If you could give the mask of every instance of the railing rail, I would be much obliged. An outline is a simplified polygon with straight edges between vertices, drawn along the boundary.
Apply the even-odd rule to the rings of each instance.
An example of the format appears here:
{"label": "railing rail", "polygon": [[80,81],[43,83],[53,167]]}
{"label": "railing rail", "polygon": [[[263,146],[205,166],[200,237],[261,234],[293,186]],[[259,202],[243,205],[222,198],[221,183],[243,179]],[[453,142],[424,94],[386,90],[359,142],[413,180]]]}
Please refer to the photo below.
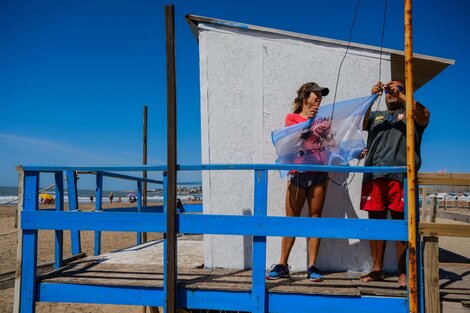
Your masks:
{"label": "railing rail", "polygon": [[[295,164],[199,164],[197,165],[178,165],[177,168],[180,171],[193,171],[216,170],[288,170],[311,171],[338,172],[377,173],[406,173],[406,166],[370,166],[366,167],[362,166],[349,166],[317,165]],[[124,166],[45,166],[33,165],[31,166],[24,166],[21,168],[25,171],[54,172],[67,171],[97,172],[95,171],[114,172],[136,172],[143,171],[166,172],[167,166],[146,165]]]}
{"label": "railing rail", "polygon": [[[212,164],[210,165],[179,165],[178,169],[182,171],[221,170],[245,170],[254,172],[253,216],[179,214],[176,218],[176,231],[181,233],[234,235],[253,236],[253,263],[252,290],[247,294],[247,304],[251,312],[266,312],[266,303],[275,299],[266,293],[265,279],[266,259],[266,236],[279,236],[397,240],[407,240],[407,221],[330,218],[314,218],[267,216],[268,170],[319,170],[333,172],[406,172],[406,167],[363,167],[257,164]],[[139,199],[141,195],[141,186],[143,179],[109,172],[154,170],[165,171],[166,166],[88,167],[76,167],[24,166],[25,196],[24,207],[21,217],[21,227],[23,231],[23,261],[21,277],[21,312],[33,312],[37,294],[36,275],[31,265],[37,260],[37,231],[44,229],[56,230],[58,246],[61,246],[61,231],[68,230],[78,235],[81,230],[95,230],[95,238],[99,238],[102,231],[147,232],[167,232],[167,214],[164,208],[162,213],[142,213],[141,201],[137,203],[137,212],[123,212],[103,213],[102,203],[97,199],[95,212],[80,212],[77,208],[68,212],[63,211],[63,200],[56,206],[56,210],[38,210],[37,200],[40,173],[49,172],[55,173],[57,186],[56,190],[58,199],[63,199],[63,189],[59,183],[63,170],[67,173],[69,180],[69,201],[76,202],[76,181],[73,175],[78,171],[96,175],[97,197],[102,198],[103,176],[121,179],[131,179],[136,181]],[[226,296],[230,299],[238,299],[243,294],[224,292],[215,294],[219,296]],[[405,302],[398,299],[395,307],[406,310]],[[42,291],[43,299],[54,299],[55,295]],[[164,197],[166,197],[166,177],[163,176]],[[46,283],[45,288],[50,291],[54,287]],[[101,250],[95,246],[95,255]],[[145,180],[150,182],[161,183],[155,180]],[[57,249],[56,253],[61,254],[63,250]],[[159,293],[159,297],[163,297],[164,293]],[[60,257],[57,266],[61,265]],[[167,274],[165,270],[164,280]]]}

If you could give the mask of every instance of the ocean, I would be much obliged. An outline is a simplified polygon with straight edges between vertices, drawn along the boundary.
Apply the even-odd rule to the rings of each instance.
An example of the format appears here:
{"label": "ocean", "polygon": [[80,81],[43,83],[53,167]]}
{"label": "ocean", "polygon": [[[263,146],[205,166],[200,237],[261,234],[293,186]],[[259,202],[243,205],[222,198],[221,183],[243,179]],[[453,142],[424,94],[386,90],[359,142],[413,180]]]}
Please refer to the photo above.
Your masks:
{"label": "ocean", "polygon": [[[182,200],[198,199],[202,199],[202,187],[200,183],[185,183],[178,185],[178,198]],[[0,205],[17,205],[18,187],[0,186]],[[136,194],[136,190],[107,190],[103,192],[102,202],[109,202],[109,195],[112,191],[114,197],[113,201],[117,201],[120,196],[123,202],[127,201],[130,194]],[[96,194],[95,190],[87,189],[78,189],[78,201],[81,203],[91,202],[90,197],[93,197],[93,201],[96,201]],[[152,189],[148,191],[147,202],[159,202],[163,200],[163,189]],[[43,192],[55,196],[53,188],[46,190],[40,192]],[[67,190],[65,190],[65,194],[64,201],[67,202]]]}

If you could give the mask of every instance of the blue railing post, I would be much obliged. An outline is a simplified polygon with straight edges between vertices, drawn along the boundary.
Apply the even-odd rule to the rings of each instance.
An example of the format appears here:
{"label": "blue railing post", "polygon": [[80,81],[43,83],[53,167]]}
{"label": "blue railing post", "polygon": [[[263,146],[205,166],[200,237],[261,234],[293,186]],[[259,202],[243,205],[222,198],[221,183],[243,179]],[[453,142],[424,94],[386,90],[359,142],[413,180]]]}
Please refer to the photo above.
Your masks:
{"label": "blue railing post", "polygon": [[[163,282],[163,290],[165,295],[166,295],[167,277],[167,264],[166,260],[167,252],[167,237],[166,230],[163,236],[163,277],[164,281]],[[163,172],[163,212],[165,215],[165,220],[166,218],[166,214],[168,214],[167,209],[167,198],[168,186],[168,182],[167,171]],[[165,296],[165,299],[163,309],[164,312],[167,312],[167,308],[166,304],[167,300]]]}
{"label": "blue railing post", "polygon": [[[266,267],[266,236],[284,236],[284,232],[302,237],[302,232],[320,231],[335,237],[338,232],[330,233],[320,227],[311,227],[313,221],[304,222],[300,219],[294,223],[283,217],[267,217],[267,204],[268,172],[271,165],[255,166],[250,164],[239,168],[239,165],[224,165],[228,170],[235,169],[245,170],[249,167],[254,173],[254,187],[253,214],[251,218],[240,216],[199,215],[177,216],[178,225],[175,232],[184,232],[207,233],[225,235],[240,235],[253,236],[253,270],[251,291],[245,292],[234,291],[206,293],[202,291],[191,291],[180,289],[179,293],[181,304],[190,307],[197,308],[207,304],[215,309],[231,309],[238,304],[243,311],[268,312],[271,304],[271,310],[290,312],[292,304],[294,308],[303,305],[303,299],[318,301],[306,295],[291,295],[269,294],[266,289],[265,273]],[[75,173],[71,170],[76,168],[66,168],[32,168],[26,169],[24,179],[25,191],[23,198],[22,225],[25,231],[21,236],[23,245],[21,249],[23,258],[21,265],[22,272],[20,292],[22,296],[20,306],[22,312],[34,312],[34,301],[62,300],[66,299],[89,301],[88,297],[70,292],[56,294],[60,287],[54,289],[47,283],[40,285],[36,281],[37,251],[37,229],[74,229],[78,236],[76,242],[80,248],[79,229],[96,230],[95,236],[99,231],[127,231],[136,232],[152,230],[141,225],[145,218],[140,214],[127,213],[105,214],[94,214],[82,213],[70,214],[59,211],[64,207],[60,195],[64,193],[63,179],[64,173],[58,171],[66,171],[69,182],[69,195],[70,211],[78,210],[78,198]],[[333,225],[342,225],[339,238],[348,238],[359,233],[365,231],[365,236],[379,237],[390,240],[407,240],[405,225],[409,221],[390,221],[391,228],[382,233],[384,227],[374,227],[386,221],[373,221],[353,219],[347,222],[352,228],[345,227],[344,219],[327,219],[321,223]],[[38,209],[39,178],[41,174],[37,171],[46,171],[55,173],[56,185],[56,211],[31,212]],[[168,182],[166,173],[163,175],[163,202],[164,214],[152,215],[158,225],[157,231],[162,231],[164,235],[164,286],[168,283],[167,269],[167,231],[163,218],[168,212]],[[165,286],[163,291],[159,288],[158,293],[152,290],[143,297],[138,296],[133,304],[164,305],[165,312],[169,307],[164,297],[167,292]],[[106,168],[92,168],[88,171],[96,173],[97,194],[96,211],[102,210],[103,177],[107,177]],[[121,291],[110,290],[108,294],[94,298],[105,303],[114,301],[114,295]],[[138,191],[137,213],[143,210],[142,203],[141,186],[139,182]],[[142,179],[125,175],[109,174],[113,177],[137,181]],[[361,299],[343,299],[333,296],[326,300],[319,297],[320,301],[352,300],[351,304]],[[398,301],[403,302],[402,298],[393,299],[393,308],[398,307]],[[128,223],[129,216],[135,219],[138,223]],[[369,306],[375,299],[364,299]],[[349,304],[340,307],[344,311],[348,309]],[[405,189],[405,207],[407,207],[407,194]],[[137,293],[141,293],[142,289],[133,289]],[[59,254],[56,245],[56,259]],[[69,291],[73,291],[76,287],[72,286]],[[220,225],[229,225],[232,227],[224,227]],[[209,166],[204,170],[212,170]],[[388,300],[384,298],[376,301]],[[116,171],[123,170],[117,167]],[[417,262],[423,261],[418,258]]]}
{"label": "blue railing post", "polygon": [[417,260],[417,264],[418,272],[417,270],[418,292],[418,296],[419,302],[420,312],[425,312],[424,293],[424,275],[423,252],[423,247],[419,230],[420,217],[419,196],[419,188],[416,188],[414,197],[416,197],[415,203],[418,203],[416,210],[417,210],[415,215],[416,221],[416,236],[417,240],[416,244],[417,254],[416,252]]}
{"label": "blue railing post", "polygon": [[[266,264],[266,236],[253,236],[253,248],[252,293],[254,304],[253,312],[265,312],[266,294],[265,278]],[[254,216],[267,216],[267,170],[255,170],[254,174]]]}
{"label": "blue railing post", "polygon": [[[137,212],[140,213],[141,213],[142,209],[142,181],[137,181]],[[136,244],[138,245],[142,243],[142,234],[141,232],[137,232],[136,240]]]}
{"label": "blue railing post", "polygon": [[[96,190],[95,197],[96,195],[95,211],[98,212],[102,210],[103,185],[103,176],[101,172],[96,172]],[[101,231],[95,231],[94,236],[94,254],[95,256],[101,254]]]}
{"label": "blue railing post", "polygon": [[[36,290],[37,247],[38,238],[38,230],[26,229],[22,233],[22,251],[21,274],[20,301],[20,313],[26,313],[35,312]],[[34,211],[38,209],[39,181],[39,172],[35,171],[25,171],[24,176],[24,202],[23,211]]]}
{"label": "blue railing post", "polygon": [[[54,174],[55,178],[55,205],[56,211],[64,211],[64,197],[63,176],[63,172],[61,171]],[[63,230],[55,230],[55,261],[54,265],[55,269],[57,269],[63,266]]]}
{"label": "blue railing post", "polygon": [[[407,178],[406,175],[403,182],[404,198],[404,220],[406,221],[407,229],[409,228],[408,211],[408,193],[407,182]],[[407,232],[407,236],[406,257],[406,270],[407,286],[409,286],[409,260],[408,239],[409,241],[408,230]],[[409,308],[409,302],[410,296],[409,288],[407,288],[406,291],[407,295],[406,298],[407,308]]]}
{"label": "blue railing post", "polygon": [[[68,198],[69,207],[69,211],[78,211],[78,195],[77,188],[76,173],[72,170],[68,170],[67,173]],[[74,231],[70,230],[71,237],[72,255],[76,255],[81,253],[81,248],[80,231],[76,230]]]}

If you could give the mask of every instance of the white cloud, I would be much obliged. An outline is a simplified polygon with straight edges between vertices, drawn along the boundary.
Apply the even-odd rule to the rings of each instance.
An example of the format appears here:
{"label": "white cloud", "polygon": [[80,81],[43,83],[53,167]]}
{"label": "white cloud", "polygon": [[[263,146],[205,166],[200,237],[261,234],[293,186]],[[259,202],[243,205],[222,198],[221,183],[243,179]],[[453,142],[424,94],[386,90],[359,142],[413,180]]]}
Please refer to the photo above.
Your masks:
{"label": "white cloud", "polygon": [[119,165],[140,164],[140,159],[136,153],[125,153],[125,151],[116,151],[106,152],[87,149],[69,144],[47,139],[23,136],[14,134],[0,133],[0,143],[3,151],[19,150],[17,163],[30,162],[33,158],[36,165],[39,162],[48,164],[62,162],[84,165]]}

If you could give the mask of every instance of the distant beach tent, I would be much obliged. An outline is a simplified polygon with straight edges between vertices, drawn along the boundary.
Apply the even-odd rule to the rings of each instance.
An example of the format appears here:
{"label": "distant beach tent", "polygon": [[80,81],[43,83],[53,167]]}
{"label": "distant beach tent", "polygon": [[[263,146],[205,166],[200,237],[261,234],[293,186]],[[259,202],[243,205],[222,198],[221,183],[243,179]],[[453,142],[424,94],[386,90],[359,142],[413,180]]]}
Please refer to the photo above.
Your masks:
{"label": "distant beach tent", "polygon": [[41,203],[41,204],[45,205],[52,204],[56,201],[55,200],[54,196],[51,195],[46,193],[40,193],[39,196]]}
{"label": "distant beach tent", "polygon": [[40,199],[45,200],[54,200],[54,197],[52,195],[45,193],[41,193],[39,196]]}
{"label": "distant beach tent", "polygon": [[362,122],[365,114],[378,95],[371,95],[365,97],[357,98],[343,101],[333,104],[321,106],[316,116],[303,123],[296,124],[273,132],[272,137],[273,144],[275,145],[277,156],[276,163],[285,164],[341,165],[348,165],[351,159],[357,158],[366,146],[362,136]]}

